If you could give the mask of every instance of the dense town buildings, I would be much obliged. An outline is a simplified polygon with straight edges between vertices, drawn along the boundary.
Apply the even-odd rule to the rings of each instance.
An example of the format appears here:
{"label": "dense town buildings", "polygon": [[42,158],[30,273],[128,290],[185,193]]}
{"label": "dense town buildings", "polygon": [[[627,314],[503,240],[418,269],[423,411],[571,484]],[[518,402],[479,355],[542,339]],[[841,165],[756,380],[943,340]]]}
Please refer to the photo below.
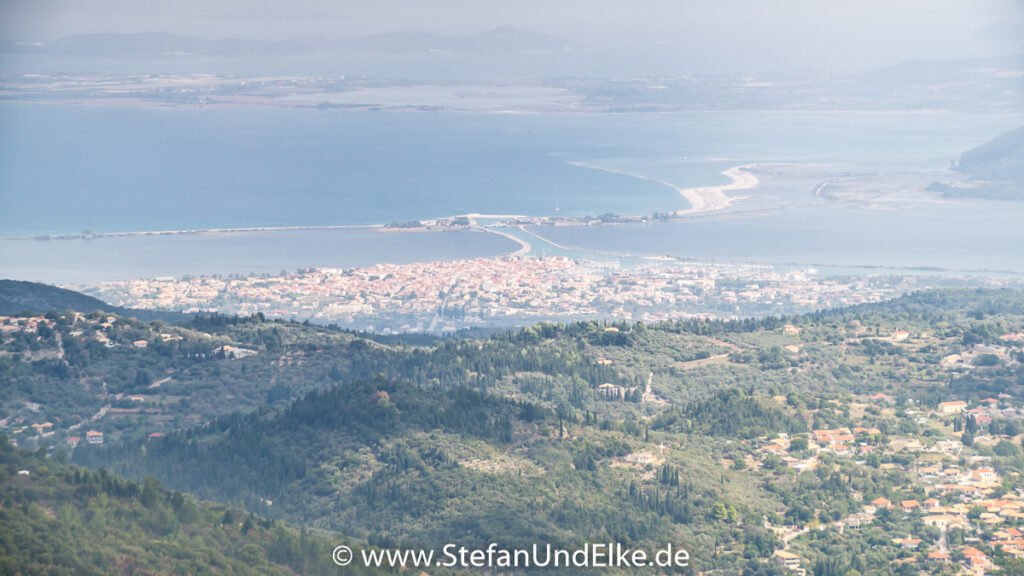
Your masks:
{"label": "dense town buildings", "polygon": [[594,318],[652,322],[696,316],[727,317],[806,312],[817,309],[879,301],[931,284],[915,276],[838,278],[820,276],[812,270],[780,270],[769,267],[743,264],[653,263],[625,266],[615,261],[576,260],[564,257],[504,257],[397,265],[385,264],[353,269],[312,268],[274,276],[170,278],[114,282],[77,288],[116,304],[137,308],[212,312],[247,315],[260,312],[269,317],[305,320],[388,333],[411,331],[443,332],[473,327],[520,325],[538,321],[566,321]]}

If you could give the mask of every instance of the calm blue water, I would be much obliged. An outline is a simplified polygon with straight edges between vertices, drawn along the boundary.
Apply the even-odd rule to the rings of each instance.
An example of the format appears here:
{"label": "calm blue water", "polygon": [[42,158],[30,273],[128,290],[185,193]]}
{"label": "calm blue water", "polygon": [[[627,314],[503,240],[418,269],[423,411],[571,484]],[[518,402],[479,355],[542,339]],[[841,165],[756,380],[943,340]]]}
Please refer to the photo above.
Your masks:
{"label": "calm blue water", "polygon": [[[956,203],[919,205],[909,210],[867,210],[831,205],[801,206],[773,212],[727,217],[704,218],[639,226],[533,228],[538,234],[565,247],[653,256],[668,256],[714,260],[736,260],[770,264],[798,264],[810,266],[921,267],[934,267],[954,271],[997,271],[1024,274],[1024,202],[1003,202],[971,200]],[[876,273],[880,270],[859,270],[865,273]]]}
{"label": "calm blue water", "polygon": [[383,223],[440,217],[473,212],[583,215],[609,212],[638,213],[686,207],[686,202],[672,189],[643,180],[575,166],[567,161],[621,154],[624,147],[617,133],[598,139],[586,122],[457,114],[230,110],[207,111],[0,105],[3,134],[0,149],[0,236],[119,231]]}
{"label": "calm blue water", "polygon": [[501,236],[474,231],[410,232],[363,229],[333,229],[329,230],[300,230],[235,233],[127,236],[86,239],[37,240],[31,239],[0,240],[0,277],[59,284],[73,284],[165,276],[268,273],[273,274],[308,266],[345,268],[368,266],[384,262],[395,264],[486,257],[514,251],[519,245]]}
{"label": "calm blue water", "polygon": [[663,180],[681,188],[726,181],[718,172],[736,163],[758,161],[843,162],[886,166],[942,168],[961,152],[1022,120],[995,115],[955,114],[788,113],[728,113],[652,115],[483,115],[446,113],[313,111],[309,110],[177,110],[2,104],[0,118],[0,237],[69,233],[212,228],[383,223],[434,218],[470,212],[582,216],[612,212],[629,216],[687,208],[687,203],[670,187],[628,176],[572,165],[573,160]]}
{"label": "calm blue water", "polygon": [[[172,110],[16,104],[0,104],[0,237],[93,232],[362,224],[427,219],[471,212],[577,216],[611,213],[637,215],[683,209],[688,205],[673,187],[609,170],[616,170],[685,187],[726,183],[721,170],[747,162],[837,163],[865,171],[938,171],[965,150],[1024,122],[1024,116],[939,113],[689,113],[654,115],[494,115],[453,113],[284,110]],[[713,217],[673,224],[558,230],[551,239],[564,244],[612,251],[728,259],[844,265],[934,266],[970,269],[1024,270],[1020,251],[1024,204],[978,202],[962,206],[921,206],[910,210],[868,211],[836,205],[805,206],[746,217]],[[321,233],[254,233],[237,236],[135,237],[86,241],[0,242],[0,276],[66,282],[184,274],[275,271],[303,266],[351,266],[383,261],[406,261],[494,255],[515,250],[511,242],[496,237],[401,234],[387,237]],[[588,163],[606,171],[577,166],[572,162]]]}

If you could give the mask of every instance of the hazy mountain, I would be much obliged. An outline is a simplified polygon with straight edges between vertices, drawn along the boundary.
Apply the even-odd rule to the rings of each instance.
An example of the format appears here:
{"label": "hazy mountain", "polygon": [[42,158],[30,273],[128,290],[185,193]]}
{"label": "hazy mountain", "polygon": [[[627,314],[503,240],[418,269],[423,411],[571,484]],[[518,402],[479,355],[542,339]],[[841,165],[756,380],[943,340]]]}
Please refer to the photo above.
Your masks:
{"label": "hazy mountain", "polygon": [[455,50],[456,39],[443,35],[422,31],[405,31],[376,34],[342,41],[338,43],[343,48],[355,51],[408,52],[418,52],[434,50]]}
{"label": "hazy mountain", "polygon": [[420,31],[387,33],[357,38],[340,44],[350,49],[363,51],[416,52],[441,50],[470,53],[523,52],[560,50],[573,47],[571,42],[552,36],[508,26],[503,26],[475,35],[460,37],[454,37]]}
{"label": "hazy mountain", "polygon": [[460,39],[464,51],[497,52],[514,52],[562,50],[576,47],[573,43],[558,37],[509,26],[501,26],[479,34]]}
{"label": "hazy mountain", "polygon": [[508,26],[503,26],[470,36],[449,36],[423,31],[406,31],[378,34],[343,40],[329,40],[317,38],[296,38],[278,42],[242,39],[212,39],[168,33],[106,34],[84,34],[65,37],[47,44],[3,43],[0,48],[3,52],[34,53],[107,58],[147,56],[251,56],[290,55],[321,52],[373,51],[403,53],[438,51],[473,53],[527,52],[561,50],[572,47],[572,43],[561,38]]}
{"label": "hazy mountain", "polygon": [[955,169],[968,173],[978,179],[989,181],[1013,181],[1024,188],[1024,126],[1000,135],[977,147],[963,153],[955,165]]}
{"label": "hazy mountain", "polygon": [[852,76],[836,82],[837,93],[871,102],[886,99],[907,108],[937,110],[1019,111],[1024,97],[1024,53],[1006,57],[933,61],[914,60]]}
{"label": "hazy mountain", "polygon": [[981,78],[990,79],[994,78],[1015,79],[1018,85],[1024,81],[1013,73],[1024,69],[1024,54],[1017,54],[1008,56],[989,58],[970,58],[951,60],[911,60],[865,72],[858,76],[864,82],[878,84],[892,82],[923,83],[956,80],[964,81],[973,78]]}
{"label": "hazy mountain", "polygon": [[936,182],[929,185],[929,190],[943,193],[947,196],[962,197],[980,197],[1011,200],[1024,200],[1024,126],[1002,134],[977,147],[965,152],[953,162],[952,169],[968,176],[972,182],[955,184],[944,182]]}
{"label": "hazy mountain", "polygon": [[67,56],[106,57],[150,56],[177,56],[251,54],[259,54],[277,48],[276,43],[246,40],[228,39],[216,40],[166,33],[140,33],[138,34],[85,34],[66,37],[40,47],[41,51]]}

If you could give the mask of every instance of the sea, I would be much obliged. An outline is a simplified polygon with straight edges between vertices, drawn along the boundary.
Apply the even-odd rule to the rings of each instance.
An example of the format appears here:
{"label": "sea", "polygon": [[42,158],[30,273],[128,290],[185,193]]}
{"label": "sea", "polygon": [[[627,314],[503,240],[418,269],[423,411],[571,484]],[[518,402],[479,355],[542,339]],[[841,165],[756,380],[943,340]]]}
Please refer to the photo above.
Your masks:
{"label": "sea", "polygon": [[[493,256],[514,252],[519,245],[501,236],[472,231],[419,232],[379,231],[370,226],[433,219],[469,213],[578,217],[607,215],[640,216],[689,208],[678,188],[728,184],[724,169],[754,163],[797,166],[803,177],[765,182],[765,189],[736,192],[746,197],[725,213],[673,222],[609,226],[538,228],[535,232],[584,257],[593,251],[820,266],[1024,273],[1024,204],[981,200],[936,201],[921,196],[890,206],[813,198],[816,170],[918,179],[941,178],[958,154],[1024,122],[1022,115],[942,112],[703,112],[616,114],[579,113],[509,114],[396,110],[200,109],[54,104],[2,103],[0,111],[0,277],[70,284],[159,276],[265,273],[311,266],[338,267]],[[244,231],[60,239],[61,235],[248,229]],[[348,225],[353,228],[282,230],[267,229]]]}

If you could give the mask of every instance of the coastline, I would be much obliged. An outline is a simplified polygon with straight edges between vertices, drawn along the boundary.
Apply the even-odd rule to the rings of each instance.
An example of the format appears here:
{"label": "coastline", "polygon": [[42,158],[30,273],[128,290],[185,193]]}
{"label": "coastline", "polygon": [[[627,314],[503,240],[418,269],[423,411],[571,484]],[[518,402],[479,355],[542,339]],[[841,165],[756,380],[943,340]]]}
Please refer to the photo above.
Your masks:
{"label": "coastline", "polygon": [[732,179],[731,183],[718,186],[707,186],[687,188],[681,188],[667,181],[640,175],[625,171],[603,167],[577,161],[569,161],[571,165],[627,176],[656,183],[670,188],[676,191],[690,203],[691,207],[687,209],[671,212],[673,216],[683,216],[724,209],[730,207],[734,202],[744,197],[730,197],[725,192],[730,191],[751,189],[757,187],[760,180],[748,170],[758,167],[760,164],[747,164],[734,166],[720,173]]}
{"label": "coastline", "polygon": [[280,232],[330,230],[374,230],[380,232],[408,232],[441,231],[463,228],[459,226],[453,226],[449,223],[457,218],[467,218],[470,222],[470,227],[476,226],[476,219],[516,220],[531,217],[517,214],[492,214],[470,213],[447,217],[424,220],[420,221],[420,226],[396,226],[388,224],[316,225],[280,226],[260,226],[186,229],[143,230],[90,233],[40,234],[29,236],[0,236],[0,242],[32,240],[36,241],[92,239],[126,237],[194,235],[221,235],[263,232]]}
{"label": "coastline", "polygon": [[528,255],[532,251],[532,246],[527,242],[509,233],[490,227],[478,227],[482,231],[498,235],[508,239],[518,244],[521,247],[517,250],[508,254],[502,255],[505,257],[520,257]]}
{"label": "coastline", "polygon": [[697,187],[684,189],[676,189],[691,203],[691,208],[684,210],[677,211],[673,214],[678,216],[725,209],[744,197],[730,196],[724,192],[751,189],[757,187],[760,180],[753,174],[749,170],[758,166],[757,164],[747,164],[732,167],[722,172],[722,174],[732,179],[731,183],[718,186]]}
{"label": "coastline", "polygon": [[523,248],[521,244],[479,228],[466,226],[428,230],[385,230],[381,228],[311,229],[243,233],[142,235],[55,241],[28,240],[0,242],[0,277],[62,285],[133,279],[211,275],[277,274],[282,270],[315,267],[347,269],[386,263],[398,265],[419,262],[466,260],[504,256]]}
{"label": "coastline", "polygon": [[19,241],[32,240],[39,241],[89,239],[148,236],[205,235],[231,234],[259,232],[270,232],[320,230],[367,229],[384,228],[384,225],[314,225],[308,226],[264,227],[259,226],[251,227],[218,228],[200,229],[179,229],[144,231],[133,231],[67,234],[40,234],[33,236],[8,236],[0,237],[0,241]]}
{"label": "coastline", "polygon": [[[480,226],[479,219],[506,221],[561,221],[565,223],[584,224],[582,219],[571,217],[530,216],[518,214],[492,214],[468,213],[455,216],[420,221],[420,226],[396,226],[389,224],[323,225],[233,227],[198,229],[181,229],[121,231],[96,233],[40,234],[32,236],[0,236],[0,242],[25,241],[73,240],[155,236],[204,235],[223,235],[275,232],[331,230],[372,230],[380,232],[414,232],[441,231],[464,228],[452,222],[460,217],[468,220],[468,228],[475,228],[504,236],[520,244],[520,248],[510,255],[520,256],[529,252],[529,245],[518,238]],[[749,171],[760,164],[745,164],[732,167],[721,173],[731,179],[731,183],[723,185],[681,188],[669,182],[620,170],[602,167],[576,161],[569,161],[571,165],[632,177],[666,186],[676,191],[690,203],[691,208],[670,212],[671,217],[682,217],[725,209],[745,197],[728,195],[724,192],[751,189],[759,186],[759,179]],[[641,220],[646,217],[625,217],[626,220]]]}

